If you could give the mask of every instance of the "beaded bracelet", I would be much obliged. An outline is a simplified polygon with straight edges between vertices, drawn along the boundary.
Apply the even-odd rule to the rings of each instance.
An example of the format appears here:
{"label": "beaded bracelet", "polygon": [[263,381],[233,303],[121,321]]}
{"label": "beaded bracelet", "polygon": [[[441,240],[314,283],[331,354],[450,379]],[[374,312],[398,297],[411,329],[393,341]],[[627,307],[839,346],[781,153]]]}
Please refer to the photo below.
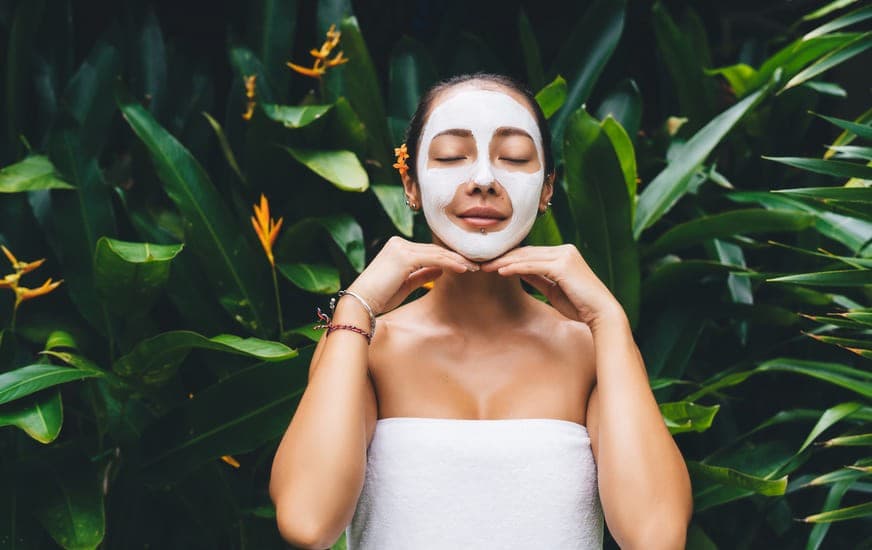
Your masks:
{"label": "beaded bracelet", "polygon": [[323,313],[320,308],[320,307],[316,308],[318,317],[327,324],[321,323],[314,326],[313,329],[322,329],[326,328],[328,337],[334,330],[341,329],[347,329],[358,333],[364,336],[367,340],[368,346],[371,342],[372,334],[354,325],[340,324],[336,324],[332,323],[330,317]]}

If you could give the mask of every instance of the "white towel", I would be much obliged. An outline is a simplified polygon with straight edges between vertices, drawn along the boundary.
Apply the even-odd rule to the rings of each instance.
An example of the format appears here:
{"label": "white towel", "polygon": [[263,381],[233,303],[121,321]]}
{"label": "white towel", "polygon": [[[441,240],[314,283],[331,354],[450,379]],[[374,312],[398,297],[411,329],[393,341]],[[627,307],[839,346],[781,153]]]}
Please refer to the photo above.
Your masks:
{"label": "white towel", "polygon": [[457,419],[409,417],[379,419],[368,452],[364,486],[351,522],[346,529],[347,550],[512,549],[602,549],[603,517],[597,486],[596,468],[586,427],[571,421],[549,418],[499,419]]}

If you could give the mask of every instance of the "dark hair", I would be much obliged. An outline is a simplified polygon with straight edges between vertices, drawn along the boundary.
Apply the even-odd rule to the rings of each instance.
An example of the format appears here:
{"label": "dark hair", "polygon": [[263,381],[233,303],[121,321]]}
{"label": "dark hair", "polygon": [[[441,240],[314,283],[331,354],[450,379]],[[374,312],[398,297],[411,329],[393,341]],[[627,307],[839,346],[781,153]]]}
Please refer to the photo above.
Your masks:
{"label": "dark hair", "polygon": [[408,172],[411,177],[416,178],[416,157],[421,133],[432,104],[438,94],[456,85],[473,81],[479,81],[497,84],[515,91],[523,95],[534,114],[540,132],[544,158],[544,172],[547,178],[554,170],[551,145],[551,136],[547,126],[546,118],[533,93],[525,84],[509,76],[493,73],[478,72],[458,75],[440,81],[427,90],[422,96],[406,130],[405,141],[409,155]]}

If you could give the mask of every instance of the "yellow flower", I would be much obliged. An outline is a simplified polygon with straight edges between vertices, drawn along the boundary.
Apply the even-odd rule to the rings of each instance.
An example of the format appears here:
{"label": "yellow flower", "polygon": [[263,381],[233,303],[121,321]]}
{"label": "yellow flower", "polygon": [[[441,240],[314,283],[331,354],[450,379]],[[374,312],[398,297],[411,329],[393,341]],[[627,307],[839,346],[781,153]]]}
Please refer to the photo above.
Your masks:
{"label": "yellow flower", "polygon": [[45,257],[31,262],[23,262],[18,260],[7,247],[0,245],[4,253],[12,264],[14,269],[20,273],[18,274],[23,274],[32,271],[41,265],[45,261]]}
{"label": "yellow flower", "polygon": [[252,223],[271,265],[275,265],[272,248],[284,219],[280,217],[277,222],[270,218],[269,206],[268,201],[262,192],[260,199],[260,206],[256,205],[253,206],[255,215],[251,217]]}
{"label": "yellow flower", "polygon": [[257,75],[250,75],[250,76],[245,77],[246,98],[248,98],[247,109],[245,113],[241,116],[245,120],[250,120],[252,117],[256,103],[254,100],[256,89],[256,81]]}
{"label": "yellow flower", "polygon": [[43,283],[43,285],[37,288],[31,288],[20,286],[19,282],[22,275],[34,270],[40,266],[45,262],[45,257],[31,262],[19,261],[7,247],[0,245],[0,247],[14,268],[15,272],[5,275],[0,281],[0,288],[7,288],[11,290],[15,293],[16,297],[14,305],[14,311],[23,302],[49,293],[62,283],[64,279],[54,282],[50,278]]}
{"label": "yellow flower", "polygon": [[408,167],[405,161],[409,156],[407,151],[407,147],[404,142],[399,148],[394,148],[394,153],[398,161],[392,165],[392,166],[398,170],[401,175],[405,175],[408,170]]}
{"label": "yellow flower", "polygon": [[286,64],[295,71],[306,76],[318,78],[325,74],[327,69],[340,65],[348,61],[348,58],[343,57],[343,52],[339,51],[332,59],[328,59],[331,52],[339,43],[341,32],[335,30],[335,25],[331,25],[327,32],[327,39],[319,49],[313,49],[309,52],[315,59],[312,67],[305,67],[288,61]]}
{"label": "yellow flower", "polygon": [[63,282],[63,279],[53,283],[49,277],[40,287],[33,289],[20,286],[15,286],[16,298],[16,306],[20,303],[39,296],[47,294],[53,290]]}

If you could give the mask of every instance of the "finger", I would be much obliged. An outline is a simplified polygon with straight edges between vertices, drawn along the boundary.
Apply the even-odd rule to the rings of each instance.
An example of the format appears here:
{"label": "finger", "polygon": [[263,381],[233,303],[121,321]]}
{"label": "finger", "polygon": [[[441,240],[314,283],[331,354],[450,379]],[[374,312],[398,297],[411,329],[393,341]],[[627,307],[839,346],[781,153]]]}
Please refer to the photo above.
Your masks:
{"label": "finger", "polygon": [[501,266],[497,270],[499,274],[504,276],[517,275],[538,275],[546,277],[554,282],[558,279],[552,271],[554,266],[553,262],[549,260],[541,261],[524,261],[516,262]]}
{"label": "finger", "polygon": [[418,248],[411,252],[410,257],[413,266],[419,269],[423,267],[441,267],[451,269],[456,272],[475,271],[479,269],[478,265],[467,260],[460,255],[444,249],[435,245],[435,248],[428,247]]}
{"label": "finger", "polygon": [[408,278],[404,284],[407,285],[410,292],[420,287],[429,282],[433,281],[443,275],[444,271],[441,269],[433,267],[428,267],[417,271],[408,277]]}
{"label": "finger", "polygon": [[557,284],[557,283],[543,276],[534,274],[532,275],[521,275],[521,279],[528,283],[541,293],[547,297],[552,293]]}
{"label": "finger", "polygon": [[553,247],[543,246],[521,246],[513,249],[500,256],[489,261],[481,264],[482,271],[496,271],[501,267],[515,262],[526,261],[547,260],[553,258]]}

